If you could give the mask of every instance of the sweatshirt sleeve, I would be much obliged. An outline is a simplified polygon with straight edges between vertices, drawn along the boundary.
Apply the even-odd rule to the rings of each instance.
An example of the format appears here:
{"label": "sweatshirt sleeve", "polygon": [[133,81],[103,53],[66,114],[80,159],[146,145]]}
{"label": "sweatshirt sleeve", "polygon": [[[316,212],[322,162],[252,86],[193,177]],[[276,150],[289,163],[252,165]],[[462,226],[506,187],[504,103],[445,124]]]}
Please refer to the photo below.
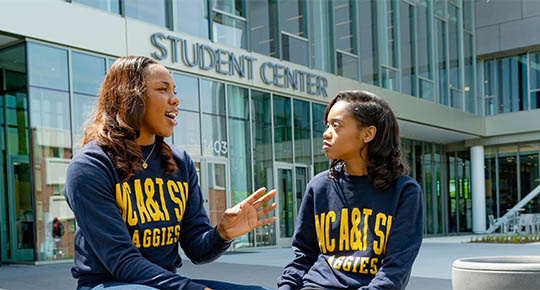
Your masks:
{"label": "sweatshirt sleeve", "polygon": [[386,248],[386,256],[382,259],[380,269],[368,285],[360,288],[361,290],[374,289],[405,289],[411,273],[411,268],[421,246],[423,231],[423,205],[421,187],[416,183],[408,183],[404,187],[394,219],[394,224],[391,229]]}
{"label": "sweatshirt sleeve", "polygon": [[232,241],[226,241],[221,238],[217,231],[217,227],[211,227],[208,216],[205,211],[203,199],[200,188],[198,184],[198,178],[195,167],[192,161],[186,153],[185,158],[187,165],[187,170],[189,178],[188,189],[188,195],[185,215],[182,220],[180,236],[180,245],[189,259],[195,264],[209,263],[220,257],[229,247]]}
{"label": "sweatshirt sleeve", "polygon": [[313,193],[308,184],[305,197],[302,202],[298,215],[295,231],[293,238],[292,247],[295,256],[294,260],[285,267],[281,276],[278,280],[277,284],[279,290],[292,289],[300,289],[303,285],[303,276],[306,274],[316,261],[320,251],[317,238],[314,217],[314,210]]}
{"label": "sweatshirt sleeve", "polygon": [[81,247],[89,247],[111,275],[120,281],[146,285],[157,288],[176,289],[203,289],[204,286],[193,282],[189,279],[168,271],[144,258],[133,244],[129,233],[117,206],[114,194],[114,180],[110,166],[112,166],[104,156],[100,154],[85,153],[85,156],[74,159],[68,168],[65,189],[65,195],[68,203],[75,215],[78,227],[84,239],[77,240],[88,245],[75,245]]}

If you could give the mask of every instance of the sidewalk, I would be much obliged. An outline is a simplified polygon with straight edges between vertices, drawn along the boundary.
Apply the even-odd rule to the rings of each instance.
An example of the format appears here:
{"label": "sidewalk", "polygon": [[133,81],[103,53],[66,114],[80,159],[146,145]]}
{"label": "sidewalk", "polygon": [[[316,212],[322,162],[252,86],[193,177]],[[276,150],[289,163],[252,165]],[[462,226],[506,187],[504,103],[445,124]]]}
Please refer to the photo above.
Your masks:
{"label": "sidewalk", "polygon": [[[506,255],[540,255],[540,243],[520,245],[485,244],[469,244],[471,236],[450,236],[424,239],[419,255],[413,267],[412,276],[407,289],[415,290],[426,289],[451,289],[451,266],[454,260],[462,257]],[[271,248],[269,249],[258,249],[229,252],[213,263],[205,265],[194,265],[184,258],[184,266],[178,270],[179,274],[192,278],[210,279],[226,281],[242,284],[257,284],[272,288],[276,287],[275,283],[281,272],[284,265],[291,261],[293,254],[290,248]],[[20,265],[0,265],[0,289],[75,289],[76,281],[72,279],[70,273],[71,263],[38,266]]]}

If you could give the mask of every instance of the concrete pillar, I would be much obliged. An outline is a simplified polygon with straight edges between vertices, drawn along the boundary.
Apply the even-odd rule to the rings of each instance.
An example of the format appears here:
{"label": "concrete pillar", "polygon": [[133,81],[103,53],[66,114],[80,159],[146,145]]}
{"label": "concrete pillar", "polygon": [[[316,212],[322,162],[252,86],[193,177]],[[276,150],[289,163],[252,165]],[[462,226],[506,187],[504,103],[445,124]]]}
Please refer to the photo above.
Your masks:
{"label": "concrete pillar", "polygon": [[472,203],[473,233],[480,233],[486,231],[486,216],[485,181],[484,150],[483,146],[474,146],[470,148],[471,162]]}

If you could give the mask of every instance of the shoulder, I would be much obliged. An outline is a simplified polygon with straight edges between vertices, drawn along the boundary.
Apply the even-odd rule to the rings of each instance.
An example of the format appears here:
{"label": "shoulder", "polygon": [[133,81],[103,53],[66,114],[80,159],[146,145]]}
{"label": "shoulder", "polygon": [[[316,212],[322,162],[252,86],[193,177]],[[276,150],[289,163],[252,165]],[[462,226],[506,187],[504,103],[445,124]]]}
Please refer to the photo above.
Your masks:
{"label": "shoulder", "polygon": [[81,148],[77,152],[73,157],[69,165],[67,173],[67,179],[83,176],[91,180],[94,178],[106,176],[110,177],[114,177],[114,165],[108,156],[98,144],[94,140]]}
{"label": "shoulder", "polygon": [[308,186],[317,187],[329,182],[330,181],[328,172],[330,171],[328,169],[317,174],[312,178],[308,184]]}
{"label": "shoulder", "polygon": [[94,141],[92,141],[81,148],[77,152],[73,157],[70,163],[70,167],[75,167],[94,164],[101,163],[105,165],[111,164],[112,166],[112,162],[110,159],[100,146]]}
{"label": "shoulder", "polygon": [[171,149],[171,150],[173,154],[173,157],[175,161],[179,166],[180,164],[178,163],[184,163],[189,164],[193,161],[192,160],[189,154],[183,149],[171,143],[167,142],[164,143]]}
{"label": "shoulder", "polygon": [[411,196],[421,196],[422,194],[422,189],[418,182],[413,178],[407,175],[402,175],[396,180],[395,187],[396,191],[401,192],[401,195]]}

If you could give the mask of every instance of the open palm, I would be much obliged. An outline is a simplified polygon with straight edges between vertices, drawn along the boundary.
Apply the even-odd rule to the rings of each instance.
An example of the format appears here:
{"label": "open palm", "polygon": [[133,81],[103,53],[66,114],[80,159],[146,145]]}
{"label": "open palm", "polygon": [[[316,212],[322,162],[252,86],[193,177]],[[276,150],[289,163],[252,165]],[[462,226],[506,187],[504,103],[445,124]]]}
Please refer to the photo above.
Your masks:
{"label": "open palm", "polygon": [[224,213],[218,226],[218,232],[221,237],[226,240],[232,240],[249,232],[258,227],[269,224],[275,221],[277,217],[273,217],[262,219],[258,219],[272,211],[278,206],[275,202],[268,206],[263,207],[266,203],[276,195],[276,191],[272,190],[265,195],[266,189],[261,187],[250,196],[233,207],[226,210]]}

